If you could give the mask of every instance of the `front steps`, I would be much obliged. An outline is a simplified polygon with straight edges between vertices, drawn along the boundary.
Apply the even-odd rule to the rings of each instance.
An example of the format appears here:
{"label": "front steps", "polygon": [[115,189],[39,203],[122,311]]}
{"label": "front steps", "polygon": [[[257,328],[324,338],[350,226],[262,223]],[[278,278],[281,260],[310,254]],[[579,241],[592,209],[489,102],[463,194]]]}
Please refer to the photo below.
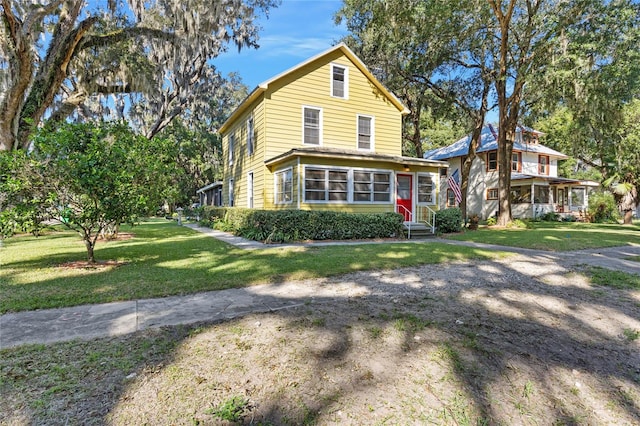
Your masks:
{"label": "front steps", "polygon": [[404,222],[404,232],[406,237],[410,239],[423,239],[432,238],[436,236],[431,230],[431,227],[427,227],[424,223],[418,222]]}

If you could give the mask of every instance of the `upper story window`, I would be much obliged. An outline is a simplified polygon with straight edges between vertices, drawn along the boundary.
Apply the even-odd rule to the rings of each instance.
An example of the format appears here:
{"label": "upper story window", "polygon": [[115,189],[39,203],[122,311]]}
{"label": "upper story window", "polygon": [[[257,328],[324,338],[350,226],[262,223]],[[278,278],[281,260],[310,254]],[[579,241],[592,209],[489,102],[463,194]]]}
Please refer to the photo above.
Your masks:
{"label": "upper story window", "polygon": [[322,121],[322,110],[319,108],[307,107],[303,107],[303,144],[310,145],[321,145]]}
{"label": "upper story window", "polygon": [[252,155],[254,151],[254,121],[252,116],[250,116],[247,120],[247,151],[248,155]]}
{"label": "upper story window", "polygon": [[521,153],[519,152],[513,152],[512,155],[511,170],[514,172],[521,172],[522,168],[522,160]]}
{"label": "upper story window", "polygon": [[347,99],[348,97],[348,70],[346,67],[333,64],[331,66],[331,95],[338,98]]}
{"label": "upper story window", "polygon": [[538,173],[541,175],[549,175],[549,156],[545,155],[539,155],[538,162]]}
{"label": "upper story window", "polygon": [[228,139],[228,157],[229,165],[233,164],[234,155],[235,139],[235,135],[234,133],[230,133]]}
{"label": "upper story window", "polygon": [[373,135],[373,117],[368,116],[358,115],[357,119],[358,133],[358,150],[366,150],[370,151],[373,150],[373,144],[374,140]]}
{"label": "upper story window", "polygon": [[491,152],[487,152],[487,161],[486,168],[487,166],[487,171],[492,171],[497,170],[497,151],[489,151]]}

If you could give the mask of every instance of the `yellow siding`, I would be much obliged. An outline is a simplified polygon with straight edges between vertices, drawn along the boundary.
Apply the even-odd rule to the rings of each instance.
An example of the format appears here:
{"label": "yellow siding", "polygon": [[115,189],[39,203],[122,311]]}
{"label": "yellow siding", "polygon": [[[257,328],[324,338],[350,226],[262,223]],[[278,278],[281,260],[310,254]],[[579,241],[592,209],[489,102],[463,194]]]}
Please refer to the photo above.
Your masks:
{"label": "yellow siding", "polygon": [[[310,157],[300,157],[277,166],[266,180],[265,195],[265,209],[295,209],[299,208],[305,210],[341,211],[345,212],[362,213],[393,212],[395,207],[395,190],[391,195],[391,201],[387,203],[333,203],[307,203],[303,202],[304,183],[303,179],[305,166],[317,166],[325,168],[335,167],[368,170],[392,171],[394,175],[398,173],[409,173],[414,175],[414,184],[417,173],[432,173],[434,177],[434,200],[438,200],[439,176],[439,169],[435,167],[429,167],[411,166],[410,171],[406,172],[401,164],[382,161],[359,161],[340,159],[325,159]],[[289,204],[277,205],[273,204],[274,196],[274,173],[291,167],[293,171],[293,202]],[[430,208],[438,209],[435,205]]]}
{"label": "yellow siding", "polygon": [[[254,183],[254,209],[301,209],[328,210],[361,213],[395,211],[395,191],[391,195],[391,201],[387,203],[303,203],[304,183],[302,179],[305,165],[388,171],[405,173],[403,165],[392,161],[371,161],[307,157],[295,157],[270,169],[264,165],[265,161],[296,148],[309,147],[302,144],[303,132],[303,105],[322,109],[321,148],[357,151],[357,115],[374,117],[374,153],[401,156],[402,114],[340,50],[336,50],[271,82],[265,92],[250,98],[252,103],[239,110],[231,123],[226,123],[223,138],[223,167],[224,171],[223,204],[229,205],[229,180],[234,179],[234,206],[247,207],[247,174],[253,171]],[[290,167],[293,173],[293,201],[288,204],[274,204],[274,173]],[[331,97],[331,64],[345,66],[348,70],[348,99]],[[253,115],[255,140],[253,156],[247,154],[247,118]],[[418,172],[433,173],[436,177],[436,192],[439,178],[438,167],[410,166],[410,171],[415,177]],[[229,138],[231,134],[236,135],[233,153],[233,164],[229,165]],[[365,156],[368,151],[359,151]]]}
{"label": "yellow siding", "polygon": [[[268,143],[266,158],[270,158],[297,147],[302,147],[302,111],[303,105],[322,108],[322,146],[326,148],[335,148],[353,150],[357,150],[357,114],[374,116],[374,144],[376,153],[395,155],[401,155],[401,114],[395,106],[391,104],[342,52],[336,51],[307,66],[303,67],[273,83],[265,94],[266,112],[265,124],[268,129]],[[333,98],[330,93],[332,63],[345,66],[348,70],[348,99]]]}
{"label": "yellow siding", "polygon": [[[224,205],[229,205],[229,179],[234,179],[234,189],[235,207],[247,207],[248,198],[247,189],[248,172],[254,172],[254,208],[264,208],[264,195],[263,197],[265,175],[268,171],[264,165],[264,157],[266,141],[264,129],[264,103],[260,99],[241,116],[235,122],[223,136],[223,168],[224,172],[223,201]],[[254,122],[254,150],[252,155],[248,155],[247,139],[248,141],[247,123],[248,119],[252,114]],[[229,165],[229,138],[232,133],[235,137],[233,156],[233,164]]]}

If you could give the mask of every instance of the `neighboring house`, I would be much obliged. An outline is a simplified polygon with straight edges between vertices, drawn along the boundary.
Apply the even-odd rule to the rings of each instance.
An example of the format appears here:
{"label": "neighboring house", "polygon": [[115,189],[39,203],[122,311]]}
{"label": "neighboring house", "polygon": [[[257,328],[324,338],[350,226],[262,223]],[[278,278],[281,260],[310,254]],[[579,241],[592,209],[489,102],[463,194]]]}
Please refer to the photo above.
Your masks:
{"label": "neighboring house", "polygon": [[199,204],[202,206],[222,206],[222,191],[223,183],[220,181],[218,181],[198,189],[196,192],[199,198]]}
{"label": "neighboring house", "polygon": [[[574,215],[581,216],[587,208],[589,192],[600,185],[596,182],[576,180],[558,177],[558,160],[567,159],[566,155],[540,144],[539,137],[544,134],[524,126],[518,126],[511,164],[511,204],[513,218],[536,218],[548,212],[555,212],[563,215]],[[467,199],[467,216],[475,214],[484,219],[497,214],[499,206],[498,202],[497,141],[496,129],[490,124],[482,129],[480,144],[470,172]],[[448,161],[450,174],[455,174],[459,184],[462,164],[467,155],[471,138],[468,136],[446,147],[429,151],[423,156],[427,159]],[[442,207],[449,207],[458,205],[455,194],[455,182],[449,183],[443,174],[440,203]]]}
{"label": "neighboring house", "polygon": [[362,213],[395,211],[403,213],[407,222],[418,221],[437,205],[440,170],[448,163],[402,156],[402,116],[408,113],[407,108],[375,78],[362,62],[345,44],[340,44],[264,82],[255,88],[219,129],[223,139],[223,205],[261,209],[286,209],[329,210]]}

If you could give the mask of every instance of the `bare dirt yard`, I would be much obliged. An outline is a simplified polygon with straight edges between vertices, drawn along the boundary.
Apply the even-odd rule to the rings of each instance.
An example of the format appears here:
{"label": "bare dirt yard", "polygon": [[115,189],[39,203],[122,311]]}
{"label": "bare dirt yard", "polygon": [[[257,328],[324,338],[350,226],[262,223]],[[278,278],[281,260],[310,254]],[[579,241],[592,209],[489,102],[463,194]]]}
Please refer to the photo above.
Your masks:
{"label": "bare dirt yard", "polygon": [[262,425],[336,424],[365,425],[383,424],[520,425],[640,425],[640,291],[594,286],[578,267],[567,267],[552,256],[514,256],[498,260],[428,266],[398,270],[363,272],[333,278],[300,282],[300,286],[320,286],[326,296],[300,301],[298,307],[221,322],[150,330],[125,337],[12,349],[0,352],[0,424],[102,424],[125,425],[247,424]]}

